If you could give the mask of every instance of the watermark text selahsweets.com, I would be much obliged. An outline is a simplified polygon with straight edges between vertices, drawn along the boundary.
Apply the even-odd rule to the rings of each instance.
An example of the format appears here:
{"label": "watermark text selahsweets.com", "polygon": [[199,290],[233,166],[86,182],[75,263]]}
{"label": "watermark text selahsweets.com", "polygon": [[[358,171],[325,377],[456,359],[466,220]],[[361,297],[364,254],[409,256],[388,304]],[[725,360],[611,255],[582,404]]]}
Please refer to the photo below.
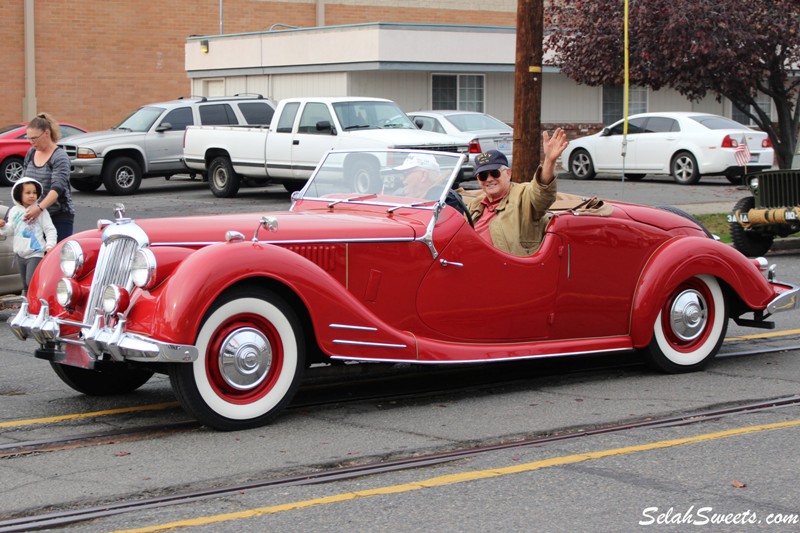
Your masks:
{"label": "watermark text selahsweets.com", "polygon": [[736,512],[725,512],[717,510],[710,506],[696,507],[692,505],[683,511],[677,510],[673,507],[663,510],[658,507],[648,507],[642,510],[642,518],[637,524],[642,525],[674,525],[678,524],[697,525],[748,525],[752,524],[781,525],[795,525],[800,524],[800,515],[793,513],[766,513],[760,514],[751,510],[747,510]]}

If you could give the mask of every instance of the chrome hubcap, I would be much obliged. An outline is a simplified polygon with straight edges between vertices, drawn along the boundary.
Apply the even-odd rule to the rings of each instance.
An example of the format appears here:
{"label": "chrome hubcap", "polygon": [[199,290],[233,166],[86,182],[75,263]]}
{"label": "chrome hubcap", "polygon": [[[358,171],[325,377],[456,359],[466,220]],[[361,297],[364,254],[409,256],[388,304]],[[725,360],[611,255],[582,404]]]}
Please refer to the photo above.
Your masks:
{"label": "chrome hubcap", "polygon": [[272,350],[268,339],[259,331],[253,328],[243,328],[235,331],[227,336],[220,347],[219,358],[219,366],[221,374],[226,383],[237,390],[250,390],[256,387],[266,378],[272,363]]}
{"label": "chrome hubcap", "polygon": [[699,337],[703,331],[708,319],[708,308],[705,300],[699,292],[695,290],[685,290],[678,295],[673,302],[670,311],[670,321],[672,330],[677,337],[684,341],[691,341]]}

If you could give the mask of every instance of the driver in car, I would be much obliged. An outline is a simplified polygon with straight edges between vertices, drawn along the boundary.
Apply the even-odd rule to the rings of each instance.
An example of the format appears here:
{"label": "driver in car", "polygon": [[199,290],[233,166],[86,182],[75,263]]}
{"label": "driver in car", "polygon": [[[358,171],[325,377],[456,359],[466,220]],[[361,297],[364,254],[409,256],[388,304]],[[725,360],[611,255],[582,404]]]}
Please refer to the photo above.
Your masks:
{"label": "driver in car", "polygon": [[476,159],[475,172],[482,192],[470,200],[467,207],[479,235],[497,248],[512,255],[529,256],[536,252],[541,244],[547,219],[547,210],[556,199],[556,179],[555,168],[556,162],[568,144],[565,132],[559,127],[551,137],[547,131],[542,132],[542,144],[544,155],[544,163],[538,167],[531,182],[515,183],[510,180],[512,171],[504,154],[496,150],[491,150],[481,154]]}

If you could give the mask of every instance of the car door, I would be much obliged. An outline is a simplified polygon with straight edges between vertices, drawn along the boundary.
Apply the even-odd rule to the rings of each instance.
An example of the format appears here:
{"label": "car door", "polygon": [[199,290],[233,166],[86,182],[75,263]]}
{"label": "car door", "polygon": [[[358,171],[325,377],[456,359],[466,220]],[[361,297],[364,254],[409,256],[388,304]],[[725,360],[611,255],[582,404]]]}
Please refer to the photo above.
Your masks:
{"label": "car door", "polygon": [[[338,141],[338,133],[335,128],[335,122],[326,103],[320,102],[306,102],[302,109],[296,132],[292,140],[291,155],[292,173],[295,178],[308,178],[316,167],[324,153],[337,147]],[[327,123],[328,127],[323,127]]]}
{"label": "car door", "polygon": [[635,151],[634,159],[636,163],[636,169],[645,172],[668,172],[671,157],[674,152],[679,140],[680,128],[678,121],[670,117],[658,116],[650,116],[643,127],[645,131],[637,136],[637,140],[633,147]]}
{"label": "car door", "polygon": [[445,337],[480,342],[528,341],[548,338],[561,267],[563,259],[560,237],[549,233],[537,253],[530,257],[516,257],[498,250],[480,236],[469,225],[464,225],[441,252],[420,285],[417,295],[417,307],[420,318],[426,325]]}
{"label": "car door", "polygon": [[184,132],[187,126],[194,124],[194,120],[191,107],[186,106],[173,109],[164,114],[161,119],[156,121],[145,135],[145,153],[148,160],[148,166],[147,171],[151,173],[163,171],[173,171],[183,166],[183,140]]}
{"label": "car door", "polygon": [[265,163],[268,176],[279,178],[292,177],[292,149],[295,135],[294,128],[300,105],[298,101],[284,104],[279,114],[277,122],[270,130],[266,141],[265,154]]}
{"label": "car door", "polygon": [[608,134],[596,138],[592,156],[594,160],[595,170],[602,172],[614,171],[619,173],[622,169],[631,170],[636,169],[635,158],[635,145],[642,131],[642,126],[647,118],[635,118],[630,120],[628,125],[627,148],[624,160],[622,154],[624,125],[622,121],[614,124],[608,130]]}

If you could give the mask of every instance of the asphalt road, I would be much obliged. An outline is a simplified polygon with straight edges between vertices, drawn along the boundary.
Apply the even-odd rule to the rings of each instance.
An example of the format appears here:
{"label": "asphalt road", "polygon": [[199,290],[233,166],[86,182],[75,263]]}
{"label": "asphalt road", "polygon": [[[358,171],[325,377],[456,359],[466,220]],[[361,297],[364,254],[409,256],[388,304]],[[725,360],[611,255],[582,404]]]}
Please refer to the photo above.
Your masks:
{"label": "asphalt road", "polygon": [[[765,520],[800,514],[797,482],[800,466],[797,461],[800,408],[787,408],[754,414],[731,416],[699,424],[638,430],[462,459],[446,464],[331,483],[257,490],[196,503],[125,515],[76,526],[73,531],[111,531],[195,519],[190,531],[510,531],[619,532],[650,527],[657,531],[797,531],[800,524],[767,524]],[[531,362],[534,377],[510,384],[410,398],[330,404],[309,409],[292,409],[269,426],[237,433],[220,433],[203,428],[141,440],[117,442],[0,460],[0,519],[33,509],[55,509],[222,486],[233,481],[263,479],[325,467],[517,439],[646,418],[800,394],[800,312],[776,314],[776,331],[764,332],[731,325],[721,357],[702,373],[663,376],[642,366],[584,371],[578,363],[564,374],[535,376],[541,362]],[[110,398],[90,398],[72,391],[55,376],[47,363],[31,357],[32,343],[17,340],[7,328],[0,328],[3,370],[0,374],[0,444],[124,427],[187,420],[180,408],[110,413],[115,409],[174,402],[167,378],[158,375],[136,393]],[[200,181],[151,179],[135,197],[115,198],[103,193],[75,193],[77,231],[92,227],[98,218],[112,218],[114,202],[122,201],[133,218],[285,209],[290,195],[278,187],[243,190],[238,199],[217,200]],[[623,184],[613,179],[561,180],[561,191],[655,205],[732,205],[744,192],[714,179],[689,188],[658,180]],[[780,279],[800,282],[800,264],[793,253],[774,254]],[[729,524],[678,523],[689,516],[697,522],[717,514]],[[52,417],[96,413],[60,422]],[[745,512],[763,522],[742,524]],[[757,333],[774,333],[774,337],[745,337]],[[784,351],[757,353],[773,347]]]}

